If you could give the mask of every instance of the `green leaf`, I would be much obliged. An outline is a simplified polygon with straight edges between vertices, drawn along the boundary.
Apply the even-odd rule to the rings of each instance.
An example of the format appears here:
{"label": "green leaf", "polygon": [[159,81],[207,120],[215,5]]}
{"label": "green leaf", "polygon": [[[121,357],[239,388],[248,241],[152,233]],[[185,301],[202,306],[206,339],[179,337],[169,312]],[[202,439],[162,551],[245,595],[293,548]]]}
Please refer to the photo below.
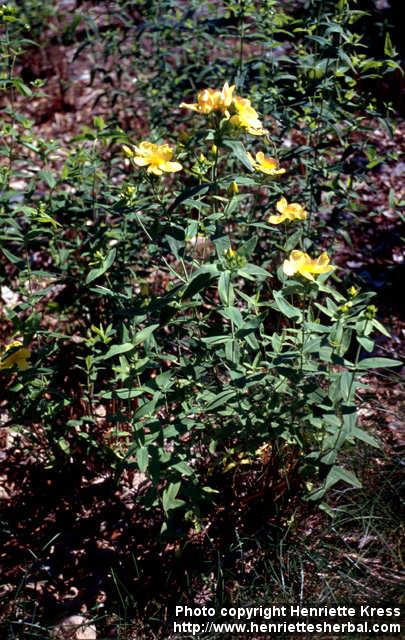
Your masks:
{"label": "green leaf", "polygon": [[[181,250],[184,249],[185,245],[183,233],[181,238],[177,237],[174,235],[165,234],[165,239],[168,243],[171,251],[178,261],[182,254]],[[174,234],[174,229],[173,232]]]}
{"label": "green leaf", "polygon": [[221,273],[218,283],[218,293],[221,301],[224,305],[228,307],[232,306],[234,298],[234,294],[233,289],[231,282],[231,272],[228,270]]}
{"label": "green leaf", "polygon": [[62,437],[57,440],[57,443],[60,448],[65,454],[69,454],[70,452],[70,447],[69,442],[64,438]]}
{"label": "green leaf", "polygon": [[24,261],[19,257],[15,255],[2,246],[1,249],[1,250],[7,259],[14,264],[18,264],[19,263]]}
{"label": "green leaf", "polygon": [[324,305],[322,305],[319,303],[315,302],[315,306],[322,312],[326,315],[331,318],[333,318],[335,314],[331,310],[327,309]]}
{"label": "green leaf", "polygon": [[319,509],[323,511],[332,519],[333,519],[337,516],[336,515],[332,507],[330,507],[327,503],[323,502],[319,504]]}
{"label": "green leaf", "polygon": [[101,267],[91,270],[88,274],[86,278],[86,284],[88,284],[102,275],[111,267],[115,259],[116,255],[116,250],[114,247],[108,254],[103,263]]}
{"label": "green leaf", "polygon": [[322,486],[318,489],[312,492],[308,497],[309,500],[314,501],[319,499],[333,486],[340,481],[344,482],[356,488],[361,488],[362,485],[358,478],[350,471],[342,467],[333,466],[330,470]]}
{"label": "green leaf", "polygon": [[349,392],[353,390],[353,378],[355,374],[351,372],[342,372],[339,377],[340,388],[341,396],[344,402],[350,402],[351,398],[349,395],[352,396],[352,393]]}
{"label": "green leaf", "polygon": [[374,319],[372,322],[374,328],[387,337],[391,338],[391,335],[384,326],[378,320]]}
{"label": "green leaf", "polygon": [[297,230],[286,240],[285,247],[284,247],[286,252],[289,252],[295,248],[299,242],[300,239],[302,235],[302,230],[301,228]]}
{"label": "green leaf", "polygon": [[124,343],[119,345],[114,345],[99,359],[105,360],[121,354],[126,353],[133,350],[135,347],[135,345],[131,343]]}
{"label": "green leaf", "polygon": [[271,305],[273,308],[277,308],[280,312],[288,318],[295,318],[300,319],[302,318],[302,314],[300,310],[296,308],[287,301],[286,301],[281,292],[274,291],[274,295],[275,303]]}
{"label": "green leaf", "polygon": [[364,430],[358,427],[354,427],[352,430],[352,435],[356,438],[375,448],[381,449],[381,445],[377,439],[373,436]]}
{"label": "green leaf", "polygon": [[327,477],[327,481],[333,484],[337,482],[342,481],[356,488],[361,488],[363,483],[359,480],[354,473],[342,467],[333,467],[330,471]]}
{"label": "green leaf", "polygon": [[175,210],[178,206],[186,200],[193,196],[197,195],[203,195],[209,192],[214,185],[214,182],[209,184],[201,185],[194,186],[182,192],[173,202],[167,209],[167,214],[169,214]]}
{"label": "green leaf", "polygon": [[117,398],[125,400],[134,398],[144,394],[146,389],[137,387],[133,389],[127,388],[115,389],[117,390],[105,392],[101,396],[102,398],[107,399]]}
{"label": "green leaf", "polygon": [[138,447],[136,454],[137,463],[139,468],[142,473],[146,473],[145,472],[148,466],[149,459],[148,452],[148,448],[144,446],[143,446],[139,448]]}
{"label": "green leaf", "polygon": [[191,298],[195,295],[201,291],[206,289],[210,284],[210,280],[214,277],[214,273],[206,273],[199,273],[196,275],[194,275],[192,279],[185,288],[182,297],[185,298]]}
{"label": "green leaf", "polygon": [[219,312],[224,317],[230,320],[239,328],[242,326],[243,322],[243,318],[241,312],[235,307],[227,307]]}
{"label": "green leaf", "polygon": [[228,147],[232,151],[234,156],[250,171],[253,172],[253,168],[245,149],[244,145],[238,141],[228,140],[224,140],[224,145]]}
{"label": "green leaf", "polygon": [[402,365],[401,361],[388,358],[380,357],[376,357],[372,358],[366,358],[362,360],[357,364],[357,368],[363,370],[374,368],[396,367]]}
{"label": "green leaf", "polygon": [[159,324],[153,324],[146,327],[136,334],[134,341],[134,346],[136,346],[147,340],[153,333],[158,326],[159,328]]}
{"label": "green leaf", "polygon": [[360,345],[368,352],[371,353],[374,347],[374,342],[371,338],[357,336],[357,340]]}
{"label": "green leaf", "polygon": [[202,341],[209,346],[213,346],[226,343],[233,340],[232,336],[230,335],[218,335],[216,336],[212,336],[204,337],[203,336]]}
{"label": "green leaf", "polygon": [[16,89],[25,97],[29,98],[33,95],[31,90],[20,78],[16,77],[12,79],[12,82]]}
{"label": "green leaf", "polygon": [[209,494],[219,494],[220,492],[216,489],[212,488],[208,486],[204,486],[203,488],[202,486],[202,491]]}
{"label": "green leaf", "polygon": [[236,365],[238,365],[240,360],[240,349],[238,341],[234,340],[225,344],[225,357]]}
{"label": "green leaf", "polygon": [[249,263],[238,269],[238,275],[245,277],[250,280],[255,280],[252,276],[256,276],[260,280],[266,279],[271,277],[271,274],[266,270],[254,264]]}
{"label": "green leaf", "polygon": [[222,406],[237,396],[235,389],[226,389],[220,393],[215,396],[210,402],[208,402],[205,408],[206,411],[212,411]]}
{"label": "green leaf", "polygon": [[174,382],[172,379],[174,375],[172,370],[171,372],[170,370],[162,373],[158,375],[155,379],[156,385],[163,391],[167,391],[172,386]]}
{"label": "green leaf", "polygon": [[172,466],[172,468],[177,470],[181,474],[186,476],[190,476],[194,475],[194,472],[192,468],[184,461],[180,461]]}
{"label": "green leaf", "polygon": [[134,421],[138,420],[146,416],[152,416],[155,410],[157,402],[161,396],[161,392],[155,394],[153,398],[140,406],[135,413],[133,417]]}
{"label": "green leaf", "polygon": [[56,180],[54,176],[50,171],[46,170],[40,170],[37,175],[41,178],[46,182],[50,189],[53,189],[56,185]]}
{"label": "green leaf", "polygon": [[185,504],[183,500],[177,499],[177,496],[182,482],[175,482],[177,483],[172,483],[164,490],[162,498],[163,508],[166,514],[171,510],[173,510]]}
{"label": "green leaf", "polygon": [[395,54],[390,35],[391,34],[387,31],[385,36],[384,49],[384,54],[390,58],[394,56]]}
{"label": "green leaf", "polygon": [[252,237],[248,239],[248,240],[238,247],[238,255],[242,256],[248,259],[250,258],[256,247],[258,241],[258,237],[254,235],[252,235]]}

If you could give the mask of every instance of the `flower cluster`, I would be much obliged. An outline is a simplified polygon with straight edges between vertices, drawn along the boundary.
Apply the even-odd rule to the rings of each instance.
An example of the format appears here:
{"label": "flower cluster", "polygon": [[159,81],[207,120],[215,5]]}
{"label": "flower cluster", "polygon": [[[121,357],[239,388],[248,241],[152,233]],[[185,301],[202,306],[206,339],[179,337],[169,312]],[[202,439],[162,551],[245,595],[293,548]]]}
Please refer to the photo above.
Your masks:
{"label": "flower cluster", "polygon": [[[197,101],[193,103],[181,103],[179,107],[188,109],[203,115],[217,113],[221,115],[232,125],[252,135],[264,135],[269,132],[264,128],[257,112],[252,106],[250,100],[234,94],[235,86],[225,82],[221,90],[209,88],[204,88],[197,93]],[[179,162],[173,160],[174,151],[168,144],[155,144],[149,141],[141,141],[138,146],[132,145],[123,145],[123,151],[132,164],[137,167],[144,167],[147,173],[160,176],[164,173],[177,172],[183,168]],[[315,277],[320,274],[330,273],[335,267],[330,264],[329,255],[325,251],[317,259],[312,259],[307,253],[297,250],[293,250],[283,264],[283,271],[289,278],[298,274],[311,281],[315,281]],[[285,222],[306,220],[308,214],[304,207],[296,202],[289,203],[285,197],[281,197],[276,204],[277,214],[269,215],[268,222],[275,225]],[[264,151],[259,151],[253,156],[247,152],[247,157],[253,169],[268,176],[277,176],[285,173],[285,168],[280,168],[277,159],[265,155]],[[238,184],[234,181],[227,191],[231,197],[238,193]],[[231,247],[226,254],[226,259],[232,261],[236,259],[236,253]],[[213,155],[218,156],[218,146],[213,144],[212,149]],[[201,156],[200,161],[205,162],[205,157]]]}
{"label": "flower cluster", "polygon": [[233,96],[235,85],[230,86],[226,81],[221,91],[208,88],[199,91],[197,95],[197,102],[190,104],[181,102],[180,107],[189,109],[201,114],[206,115],[216,111],[222,113],[229,118],[230,116],[228,109],[231,105],[234,99]]}
{"label": "flower cluster", "polygon": [[248,134],[259,136],[268,134],[268,130],[263,128],[262,124],[256,111],[252,106],[250,100],[238,97],[236,97],[233,103],[234,113],[230,118],[230,123],[235,126],[244,129]]}
{"label": "flower cluster", "polygon": [[186,103],[181,103],[179,107],[189,109],[201,114],[207,115],[213,112],[219,112],[236,127],[243,129],[252,135],[266,135],[268,131],[264,129],[257,112],[252,106],[250,100],[239,96],[233,95],[235,86],[231,86],[226,82],[221,90],[217,90],[208,88],[201,90],[197,95],[197,102],[192,104]]}

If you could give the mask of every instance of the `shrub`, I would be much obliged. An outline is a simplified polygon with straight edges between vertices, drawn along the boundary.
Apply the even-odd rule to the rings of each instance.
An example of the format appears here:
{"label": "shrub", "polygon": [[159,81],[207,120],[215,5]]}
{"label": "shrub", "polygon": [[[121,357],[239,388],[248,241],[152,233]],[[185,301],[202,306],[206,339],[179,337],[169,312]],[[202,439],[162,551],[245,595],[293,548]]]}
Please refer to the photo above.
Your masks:
{"label": "shrub", "polygon": [[[242,466],[262,474],[262,487],[276,503],[305,490],[309,499],[319,499],[338,480],[359,487],[357,477],[337,463],[337,454],[345,443],[361,439],[377,447],[377,441],[357,426],[355,395],[360,375],[370,367],[397,364],[392,359],[361,357],[362,351],[371,352],[374,345],[371,335],[375,330],[385,333],[370,302],[373,294],[360,292],[353,286],[345,295],[330,283],[339,284],[338,271],[320,250],[311,231],[320,222],[312,201],[305,193],[294,202],[285,183],[293,164],[284,156],[280,165],[278,151],[250,100],[225,83],[223,89],[202,89],[193,104],[183,103],[180,107],[193,111],[204,126],[182,133],[175,149],[162,141],[133,141],[123,132],[95,116],[92,129],[86,128],[57,176],[46,167],[56,156],[56,144],[31,137],[31,124],[10,109],[3,155],[10,161],[4,172],[2,250],[6,261],[2,279],[14,284],[18,301],[4,309],[14,342],[7,343],[1,361],[11,423],[26,434],[28,425],[37,424],[30,437],[47,440],[49,465],[94,455],[108,464],[118,478],[124,470],[136,468],[149,479],[141,497],[149,507],[161,508],[167,519],[180,508],[198,529],[206,511]],[[27,148],[44,168],[33,173],[27,168],[12,174],[20,148]],[[124,152],[106,164],[104,157],[111,144]],[[11,184],[16,175],[25,182],[24,198]],[[53,316],[65,324],[65,332],[51,330]],[[67,357],[74,376],[63,370]],[[124,162],[127,166],[127,178],[120,182]],[[9,79],[24,95],[25,88]],[[74,384],[69,394],[64,384]]]}

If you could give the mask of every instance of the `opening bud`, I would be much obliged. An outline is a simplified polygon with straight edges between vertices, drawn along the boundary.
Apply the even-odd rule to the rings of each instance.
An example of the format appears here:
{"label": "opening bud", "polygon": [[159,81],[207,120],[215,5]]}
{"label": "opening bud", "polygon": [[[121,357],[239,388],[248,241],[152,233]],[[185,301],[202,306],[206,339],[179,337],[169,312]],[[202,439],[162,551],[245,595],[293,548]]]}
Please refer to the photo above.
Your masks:
{"label": "opening bud", "polygon": [[236,181],[232,181],[228,188],[228,194],[231,196],[233,196],[239,193],[239,189],[238,185]]}

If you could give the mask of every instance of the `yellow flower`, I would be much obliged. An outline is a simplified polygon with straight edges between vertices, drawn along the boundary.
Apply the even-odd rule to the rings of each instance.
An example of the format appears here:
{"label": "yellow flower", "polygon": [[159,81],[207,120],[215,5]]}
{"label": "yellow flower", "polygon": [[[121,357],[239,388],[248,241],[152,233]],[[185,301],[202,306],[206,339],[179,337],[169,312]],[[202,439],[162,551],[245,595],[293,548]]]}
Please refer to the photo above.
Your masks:
{"label": "yellow flower", "polygon": [[284,261],[283,268],[284,273],[288,276],[292,276],[298,273],[304,277],[312,281],[316,280],[313,275],[317,275],[331,272],[335,267],[329,264],[330,260],[328,255],[325,251],[317,259],[311,259],[307,253],[297,250],[293,250],[290,255],[289,259]]}
{"label": "yellow flower", "polygon": [[228,108],[231,104],[233,99],[233,92],[235,88],[235,85],[230,86],[226,81],[221,91],[219,90],[208,88],[204,89],[198,92],[197,97],[197,102],[192,104],[184,103],[179,104],[181,108],[186,108],[197,112],[206,115],[214,111],[218,111],[223,113],[229,118]]}
{"label": "yellow flower", "polygon": [[[0,370],[9,369],[15,366],[21,370],[26,370],[28,367],[28,360],[30,356],[30,351],[26,348],[23,347],[23,343],[19,340],[15,340],[5,347],[4,351],[0,358]],[[6,354],[10,351],[12,351],[9,356]]]}
{"label": "yellow flower", "polygon": [[307,213],[303,206],[297,203],[288,203],[285,197],[281,197],[276,204],[277,211],[279,212],[279,215],[271,215],[268,220],[270,224],[279,224],[288,220],[290,221],[297,220],[305,220],[308,214]]}
{"label": "yellow flower", "polygon": [[280,170],[277,160],[269,156],[265,156],[263,152],[257,152],[255,160],[249,152],[247,155],[253,167],[257,170],[265,174],[270,175],[280,175],[285,173],[285,169],[281,168]]}
{"label": "yellow flower", "polygon": [[249,133],[253,135],[264,135],[269,132],[265,129],[264,129],[257,112],[251,105],[250,100],[236,96],[235,97],[232,103],[234,114],[231,116],[230,121],[234,126],[245,129]]}
{"label": "yellow flower", "polygon": [[167,144],[158,145],[147,141],[143,141],[137,146],[135,146],[131,149],[124,144],[123,151],[137,167],[147,167],[146,172],[159,176],[166,172],[176,172],[181,170],[182,166],[180,163],[171,161],[173,156],[173,149]]}
{"label": "yellow flower", "polygon": [[206,115],[214,111],[222,113],[234,126],[245,129],[249,133],[253,135],[264,135],[268,133],[263,127],[258,114],[251,104],[250,100],[237,96],[232,95],[236,85],[229,86],[227,81],[221,90],[206,88],[197,93],[197,103],[181,103],[179,107],[189,109],[201,114]]}

